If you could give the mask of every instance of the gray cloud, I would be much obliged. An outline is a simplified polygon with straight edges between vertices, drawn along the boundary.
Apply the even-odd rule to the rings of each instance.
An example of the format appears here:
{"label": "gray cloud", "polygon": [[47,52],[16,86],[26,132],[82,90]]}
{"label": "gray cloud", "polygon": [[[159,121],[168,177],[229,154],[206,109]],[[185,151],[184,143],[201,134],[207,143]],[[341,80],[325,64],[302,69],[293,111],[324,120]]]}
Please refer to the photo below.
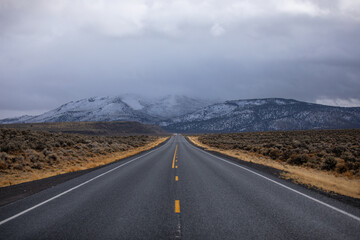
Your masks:
{"label": "gray cloud", "polygon": [[120,1],[71,1],[63,0],[49,1],[3,0],[0,5],[0,118],[26,113],[35,113],[56,107],[64,102],[91,96],[114,95],[131,92],[149,96],[171,94],[185,94],[193,96],[229,99],[271,97],[283,97],[335,105],[354,106],[360,102],[360,48],[357,42],[360,37],[360,3],[350,0],[326,1],[322,0],[242,1],[235,0],[217,1],[163,1],[159,0],[147,1],[142,0]]}

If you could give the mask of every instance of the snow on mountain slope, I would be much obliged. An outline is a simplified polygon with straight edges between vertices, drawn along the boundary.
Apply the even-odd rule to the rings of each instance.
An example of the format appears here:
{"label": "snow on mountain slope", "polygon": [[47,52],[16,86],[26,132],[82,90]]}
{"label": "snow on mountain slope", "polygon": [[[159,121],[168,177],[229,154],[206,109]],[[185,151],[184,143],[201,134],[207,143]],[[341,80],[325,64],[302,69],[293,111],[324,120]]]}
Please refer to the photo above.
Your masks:
{"label": "snow on mountain slope", "polygon": [[190,98],[185,96],[170,95],[160,98],[146,98],[131,94],[127,94],[114,97],[94,97],[86,99],[82,99],[77,101],[72,101],[46,113],[36,116],[26,116],[18,118],[6,119],[0,120],[0,123],[8,123],[53,122],[86,121],[117,121],[121,120],[136,121],[144,123],[155,123],[161,120],[167,120],[173,117],[182,115],[193,112],[213,102],[210,101]]}
{"label": "snow on mountain slope", "polygon": [[172,119],[173,120],[169,122],[165,122],[161,125],[165,126],[172,123],[186,122],[197,121],[202,121],[217,117],[218,116],[224,116],[230,113],[236,109],[238,105],[234,104],[225,102],[226,103],[220,103],[211,105],[203,108],[190,114],[187,114],[183,116]]}
{"label": "snow on mountain slope", "polygon": [[125,103],[130,107],[135,110],[140,110],[144,108],[144,104],[141,102],[143,102],[141,98],[135,95],[126,94],[121,97],[121,100]]}
{"label": "snow on mountain slope", "polygon": [[23,116],[11,118],[8,118],[0,120],[0,124],[4,124],[19,123],[23,123],[28,121],[28,120],[33,118],[33,116],[25,115],[23,115]]}
{"label": "snow on mountain slope", "polygon": [[169,131],[182,132],[230,132],[253,131],[284,130],[307,129],[321,129],[344,128],[360,128],[360,108],[347,108],[333,107],[285,99],[255,99],[251,100],[242,100],[228,101],[209,106],[190,114],[175,118],[170,121],[162,123],[162,126]]}
{"label": "snow on mountain slope", "polygon": [[214,101],[201,99],[196,99],[185,96],[177,95],[166,95],[168,96],[154,98],[144,97],[132,94],[127,94],[119,96],[121,100],[134,110],[138,110],[153,117],[161,119],[167,119],[186,114],[191,113],[204,107],[214,103]]}
{"label": "snow on mountain slope", "polygon": [[196,99],[185,96],[173,95],[167,95],[169,96],[162,97],[149,102],[144,109],[145,112],[150,115],[153,116],[165,119],[171,118],[191,113],[211,104],[215,101],[200,99]]}
{"label": "snow on mountain slope", "polygon": [[0,120],[1,123],[60,122],[89,121],[136,121],[144,123],[158,124],[168,131],[181,132],[229,132],[252,131],[310,129],[351,128],[360,128],[360,108],[351,108],[333,107],[287,99],[272,98],[268,99],[235,100],[215,103],[211,101],[190,98],[185,96],[171,95],[160,98],[146,98],[135,95],[128,94],[115,97],[95,97],[67,103],[56,109],[34,117],[26,116],[16,118]]}
{"label": "snow on mountain slope", "polygon": [[[31,118],[27,118],[24,122],[59,122],[82,121],[118,121],[122,120],[133,121],[137,121],[146,123],[155,121],[155,119],[132,108],[118,97],[91,97],[93,98],[84,99],[67,103],[55,109],[40,115]],[[19,123],[17,122],[10,122],[7,119],[6,123]]]}

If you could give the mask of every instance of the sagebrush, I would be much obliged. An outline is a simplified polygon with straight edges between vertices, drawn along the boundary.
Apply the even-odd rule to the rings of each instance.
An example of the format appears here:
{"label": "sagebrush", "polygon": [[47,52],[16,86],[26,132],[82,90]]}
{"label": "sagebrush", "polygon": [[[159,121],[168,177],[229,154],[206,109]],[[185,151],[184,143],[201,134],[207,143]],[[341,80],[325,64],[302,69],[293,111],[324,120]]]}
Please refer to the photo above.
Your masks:
{"label": "sagebrush", "polygon": [[5,129],[0,129],[0,171],[5,172],[13,170],[28,171],[35,169],[53,168],[55,166],[60,164],[64,161],[78,163],[92,157],[106,155],[110,153],[126,151],[130,149],[143,146],[159,138],[155,136],[140,135],[136,136],[90,136],[74,134],[55,133],[45,132],[39,132],[27,130]]}
{"label": "sagebrush", "polygon": [[215,134],[199,135],[199,141],[209,146],[225,150],[242,150],[250,153],[254,153],[266,156],[274,160],[284,162],[288,164],[301,166],[328,171],[333,171],[339,174],[343,174],[349,176],[360,177],[360,130],[356,129],[352,130],[318,130],[296,131],[257,132],[249,133]]}

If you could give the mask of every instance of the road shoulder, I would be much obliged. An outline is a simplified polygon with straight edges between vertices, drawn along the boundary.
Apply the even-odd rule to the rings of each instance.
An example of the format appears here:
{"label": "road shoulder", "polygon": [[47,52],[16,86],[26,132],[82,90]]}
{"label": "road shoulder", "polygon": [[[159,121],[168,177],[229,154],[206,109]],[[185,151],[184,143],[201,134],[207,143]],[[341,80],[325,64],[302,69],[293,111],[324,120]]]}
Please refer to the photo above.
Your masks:
{"label": "road shoulder", "polygon": [[289,176],[287,171],[283,169],[280,169],[251,161],[245,161],[238,157],[228,155],[224,152],[220,152],[215,149],[207,147],[207,146],[195,143],[187,137],[186,138],[187,142],[194,146],[214,155],[230,161],[244,166],[276,177],[298,185],[310,190],[339,201],[346,204],[353,206],[360,209],[360,199],[340,194],[333,191],[326,191],[321,188],[317,187],[314,185],[305,184],[296,179],[288,177],[283,176]]}

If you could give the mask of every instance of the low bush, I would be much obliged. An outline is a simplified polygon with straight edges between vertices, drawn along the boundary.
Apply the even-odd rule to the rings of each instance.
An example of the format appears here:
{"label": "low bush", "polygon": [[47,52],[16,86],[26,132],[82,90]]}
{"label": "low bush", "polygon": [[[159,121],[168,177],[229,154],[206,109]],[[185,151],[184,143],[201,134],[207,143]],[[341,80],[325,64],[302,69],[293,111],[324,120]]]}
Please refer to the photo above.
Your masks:
{"label": "low bush", "polygon": [[157,139],[159,137],[151,136],[93,136],[73,134],[41,132],[26,130],[21,130],[0,128],[0,170],[5,171],[9,170],[26,171],[33,169],[41,169],[60,164],[65,161],[68,162],[81,162],[87,157],[94,157],[111,153],[126,151],[130,149],[143,146]]}
{"label": "low bush", "polygon": [[320,169],[328,171],[334,171],[341,174],[348,174],[360,177],[360,130],[357,129],[353,130],[319,130],[297,131],[262,132],[242,133],[220,134],[206,134],[198,136],[199,141],[206,145],[224,150],[238,150],[251,152],[267,156],[274,160],[280,160],[289,164],[310,167],[316,169]]}

